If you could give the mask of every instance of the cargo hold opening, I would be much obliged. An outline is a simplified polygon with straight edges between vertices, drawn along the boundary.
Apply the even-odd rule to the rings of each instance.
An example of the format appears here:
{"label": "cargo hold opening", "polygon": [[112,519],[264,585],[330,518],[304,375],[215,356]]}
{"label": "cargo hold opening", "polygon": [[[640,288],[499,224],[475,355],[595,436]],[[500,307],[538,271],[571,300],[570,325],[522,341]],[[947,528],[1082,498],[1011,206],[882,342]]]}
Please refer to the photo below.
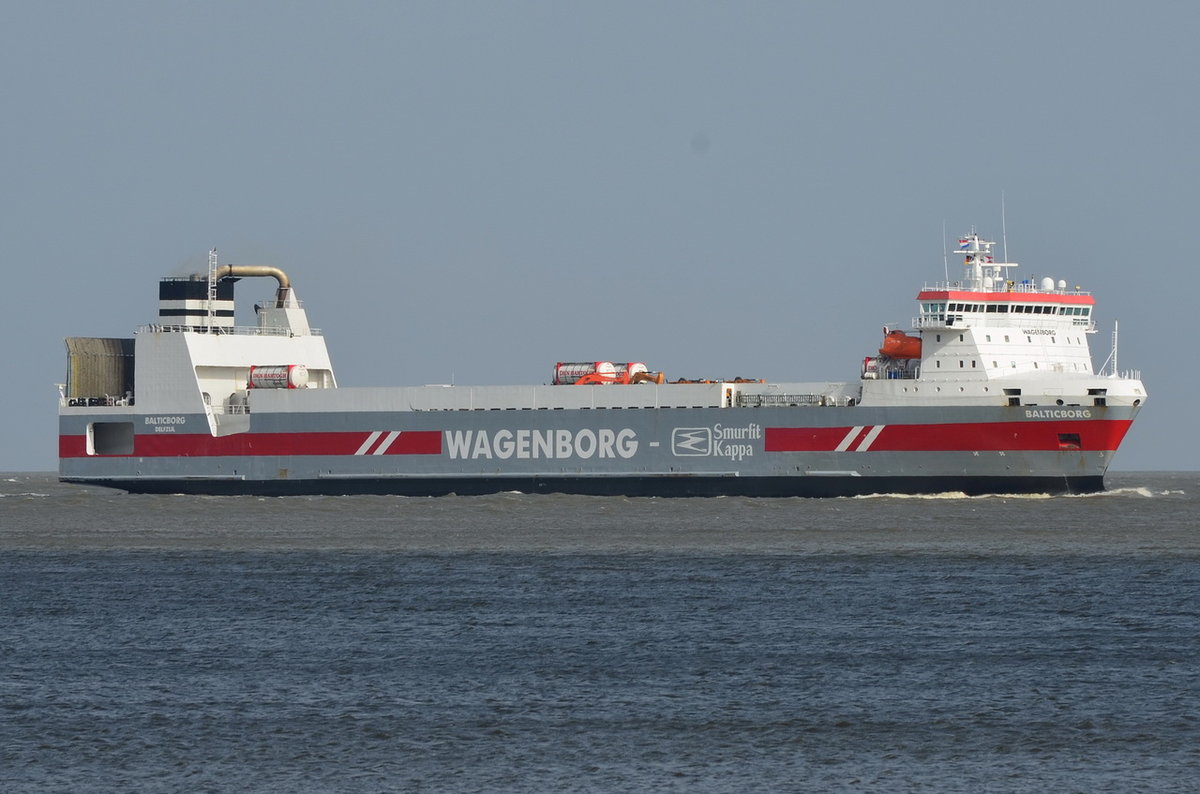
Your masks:
{"label": "cargo hold opening", "polygon": [[1060,450],[1082,450],[1081,438],[1080,434],[1076,433],[1058,433],[1058,445]]}
{"label": "cargo hold opening", "polygon": [[94,422],[88,424],[87,435],[87,454],[96,456],[111,455],[132,455],[134,450],[134,424],[130,422]]}

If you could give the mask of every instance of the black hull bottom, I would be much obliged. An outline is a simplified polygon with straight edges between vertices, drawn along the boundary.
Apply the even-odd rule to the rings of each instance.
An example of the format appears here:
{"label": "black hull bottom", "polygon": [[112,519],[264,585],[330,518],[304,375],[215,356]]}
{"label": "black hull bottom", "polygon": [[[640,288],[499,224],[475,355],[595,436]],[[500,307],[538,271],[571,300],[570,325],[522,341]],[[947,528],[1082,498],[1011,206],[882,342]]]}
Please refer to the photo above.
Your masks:
{"label": "black hull bottom", "polygon": [[1104,491],[1103,476],[1013,476],[991,477],[968,476],[922,477],[734,477],[678,476],[674,477],[475,477],[419,479],[415,478],[267,480],[163,479],[62,479],[67,482],[116,488],[133,493],[278,496],[301,495],[386,495],[415,496],[476,495],[510,492],[646,497],[704,497],[727,496],[774,497],[841,497],[880,494],[926,494],[961,492],[970,495],[1043,493],[1050,494],[1078,494]]}

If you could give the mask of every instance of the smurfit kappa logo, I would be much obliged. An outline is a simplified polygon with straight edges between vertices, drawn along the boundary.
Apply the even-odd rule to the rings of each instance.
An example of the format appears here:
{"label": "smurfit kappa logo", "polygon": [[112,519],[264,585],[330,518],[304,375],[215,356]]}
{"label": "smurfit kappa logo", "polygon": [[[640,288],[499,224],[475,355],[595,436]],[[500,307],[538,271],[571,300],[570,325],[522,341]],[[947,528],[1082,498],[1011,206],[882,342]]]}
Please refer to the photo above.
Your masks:
{"label": "smurfit kappa logo", "polygon": [[760,448],[763,437],[763,428],[756,423],[730,427],[718,423],[710,427],[674,428],[672,434],[672,451],[675,456],[709,456],[729,459],[735,462],[744,460],[754,455],[756,447]]}
{"label": "smurfit kappa logo", "polygon": [[708,456],[712,454],[712,429],[707,427],[699,427],[697,428],[674,428],[672,435],[672,451],[675,456]]}

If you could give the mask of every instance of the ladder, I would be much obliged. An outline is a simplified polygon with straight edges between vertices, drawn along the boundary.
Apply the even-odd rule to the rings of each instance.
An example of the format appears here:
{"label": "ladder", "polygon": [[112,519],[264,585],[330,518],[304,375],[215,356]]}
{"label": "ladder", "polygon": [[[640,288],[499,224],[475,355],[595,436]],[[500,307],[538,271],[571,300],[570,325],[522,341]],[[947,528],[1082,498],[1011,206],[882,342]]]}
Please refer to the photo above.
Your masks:
{"label": "ladder", "polygon": [[217,263],[217,249],[213,248],[209,253],[208,280],[208,289],[207,324],[210,331],[215,327],[216,308],[217,300],[217,281],[216,277]]}

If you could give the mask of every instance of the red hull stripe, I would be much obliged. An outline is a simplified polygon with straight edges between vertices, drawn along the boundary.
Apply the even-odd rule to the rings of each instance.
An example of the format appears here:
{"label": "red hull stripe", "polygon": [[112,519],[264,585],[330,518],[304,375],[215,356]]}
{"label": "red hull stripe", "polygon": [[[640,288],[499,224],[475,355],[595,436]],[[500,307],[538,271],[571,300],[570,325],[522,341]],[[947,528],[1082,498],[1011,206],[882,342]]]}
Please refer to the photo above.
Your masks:
{"label": "red hull stripe", "polygon": [[[245,433],[215,438],[207,434],[143,434],[135,436],[133,457],[283,456],[324,455],[356,455],[373,433],[358,432],[266,433]],[[442,431],[404,431],[394,434],[386,433],[372,441],[368,454],[405,455],[440,455],[442,451]],[[86,436],[59,436],[59,453],[62,458],[87,457]],[[384,446],[389,436],[392,440]]]}
{"label": "red hull stripe", "polygon": [[[850,426],[823,428],[765,428],[764,447],[765,452],[892,451],[1055,451],[1075,447],[1073,437],[1064,441],[1060,434],[1078,435],[1078,448],[1087,451],[1115,451],[1131,425],[1131,420],[1075,420],[945,424]],[[216,438],[203,434],[144,434],[135,436],[133,457],[160,457],[354,455],[442,455],[442,431],[415,431],[367,433],[362,432],[246,433]],[[64,458],[88,457],[85,435],[64,435],[59,438],[59,457]]]}
{"label": "red hull stripe", "polygon": [[[1065,447],[1060,434],[1079,435],[1078,448],[1087,451],[1115,451],[1131,425],[1131,420],[1074,420],[1061,422],[1049,421],[907,425],[883,425],[868,447],[870,452],[885,451],[1056,451]],[[848,427],[818,428],[776,428],[765,428],[764,447],[766,452],[793,452],[834,451],[854,428]],[[855,434],[847,451],[858,451],[863,432]]]}
{"label": "red hull stripe", "polygon": [[85,436],[65,435],[60,435],[59,440],[59,458],[87,457]]}

